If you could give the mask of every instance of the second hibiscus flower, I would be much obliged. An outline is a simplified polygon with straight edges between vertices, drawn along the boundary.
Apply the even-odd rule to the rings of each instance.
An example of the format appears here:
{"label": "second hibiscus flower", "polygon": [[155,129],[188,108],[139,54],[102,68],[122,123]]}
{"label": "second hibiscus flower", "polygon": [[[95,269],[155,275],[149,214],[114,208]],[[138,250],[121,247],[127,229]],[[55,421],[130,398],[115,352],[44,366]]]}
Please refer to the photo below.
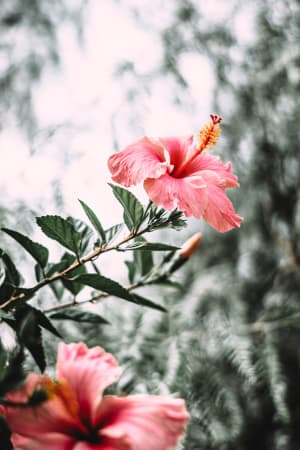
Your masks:
{"label": "second hibiscus flower", "polygon": [[156,138],[144,137],[133,143],[121,151],[111,156],[108,161],[108,166],[114,181],[126,187],[132,186],[142,182],[149,197],[154,203],[168,210],[178,207],[185,215],[203,219],[220,232],[224,232],[240,226],[242,217],[235,213],[234,207],[226,195],[225,189],[239,186],[237,177],[231,171],[231,162],[224,164],[219,158],[209,154],[205,151],[212,147],[216,142],[220,133],[220,127],[221,117],[211,114],[211,122],[202,128],[196,139],[192,136]]}

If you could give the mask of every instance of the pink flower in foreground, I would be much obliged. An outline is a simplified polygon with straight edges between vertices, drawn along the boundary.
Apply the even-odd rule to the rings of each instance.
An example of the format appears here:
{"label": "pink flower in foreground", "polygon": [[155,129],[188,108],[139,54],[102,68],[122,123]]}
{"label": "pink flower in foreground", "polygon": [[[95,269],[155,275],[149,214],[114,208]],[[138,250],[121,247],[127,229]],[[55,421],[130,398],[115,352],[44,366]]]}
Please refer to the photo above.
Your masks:
{"label": "pink flower in foreground", "polygon": [[111,156],[108,161],[108,166],[114,181],[126,187],[142,182],[149,197],[154,203],[168,210],[173,210],[176,206],[187,216],[202,218],[221,233],[240,226],[242,218],[235,213],[232,203],[226,196],[225,189],[239,186],[237,178],[231,171],[231,163],[223,164],[219,158],[208,154],[205,150],[215,145],[219,135],[221,118],[215,115],[211,115],[211,122],[200,131],[197,140],[193,136],[156,138],[144,137],[130,145],[123,150]]}
{"label": "pink flower in foreground", "polygon": [[37,407],[24,408],[6,407],[3,413],[12,431],[12,441],[15,450],[166,450],[174,449],[185,428],[188,418],[184,400],[150,395],[135,395],[124,397],[103,394],[104,389],[119,378],[121,370],[114,358],[100,347],[88,349],[84,343],[69,345],[60,342],[57,365],[57,380],[53,381],[46,375],[30,374],[23,387],[9,394],[7,398],[15,402],[27,402],[31,395],[38,390],[44,390],[48,399]]}

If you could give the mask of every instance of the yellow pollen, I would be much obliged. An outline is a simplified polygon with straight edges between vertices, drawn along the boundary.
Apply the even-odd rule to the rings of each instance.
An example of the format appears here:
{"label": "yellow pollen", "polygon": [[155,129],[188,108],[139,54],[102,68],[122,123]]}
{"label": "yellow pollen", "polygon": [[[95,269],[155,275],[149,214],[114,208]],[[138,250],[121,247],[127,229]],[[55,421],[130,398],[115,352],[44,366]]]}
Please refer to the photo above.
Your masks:
{"label": "yellow pollen", "polygon": [[220,116],[214,115],[213,114],[209,117],[211,117],[211,122],[208,124],[204,125],[204,127],[199,131],[198,135],[199,141],[199,145],[197,149],[200,154],[204,149],[208,149],[213,147],[216,144],[219,137],[221,131],[220,124],[221,120],[222,120]]}

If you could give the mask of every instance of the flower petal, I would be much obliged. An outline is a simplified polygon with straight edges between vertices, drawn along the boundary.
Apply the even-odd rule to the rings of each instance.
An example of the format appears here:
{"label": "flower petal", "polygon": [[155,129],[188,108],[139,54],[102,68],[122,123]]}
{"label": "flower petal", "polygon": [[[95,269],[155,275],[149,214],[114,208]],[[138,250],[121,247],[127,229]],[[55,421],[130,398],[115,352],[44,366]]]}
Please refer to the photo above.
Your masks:
{"label": "flower petal", "polygon": [[150,199],[156,204],[168,210],[173,210],[176,206],[187,216],[193,216],[200,218],[207,205],[206,184],[201,176],[193,176],[182,178],[174,178],[166,173],[158,179],[147,179],[144,183],[144,187]]}
{"label": "flower petal", "polygon": [[207,189],[207,194],[208,198],[207,207],[203,214],[203,218],[213,227],[217,230],[221,232],[225,232],[235,228],[239,227],[241,222],[243,218],[237,214],[236,214],[233,206],[231,202],[226,195],[223,189],[213,185],[209,185]]}
{"label": "flower petal", "polygon": [[126,187],[137,184],[149,177],[154,178],[158,178],[163,174],[170,170],[170,158],[167,150],[158,139],[151,139],[147,137],[144,137],[130,145],[123,150],[111,156],[108,161],[108,167],[112,175],[112,179],[116,182]]}
{"label": "flower petal", "polygon": [[93,413],[101,400],[101,396],[104,389],[118,379],[121,373],[121,369],[112,355],[105,352],[100,346],[89,349],[84,343],[72,344],[65,344],[61,342],[59,345],[57,364],[57,374],[58,380],[61,378],[67,380],[73,391],[80,406],[80,416],[93,422]]}
{"label": "flower petal", "polygon": [[35,436],[34,438],[30,438],[14,433],[13,432],[11,439],[13,446],[14,450],[43,450],[41,449],[50,450],[73,450],[75,442],[74,439],[64,434],[58,433],[44,433],[43,435]]}
{"label": "flower petal", "polygon": [[45,375],[39,375],[32,373],[29,374],[25,383],[21,388],[9,393],[6,397],[10,401],[23,403],[27,402],[33,392],[39,389],[45,390],[46,393],[49,392],[49,399],[35,407],[18,408],[16,407],[6,407],[4,415],[11,430],[15,433],[30,437],[35,436],[53,431],[54,432],[70,433],[78,429],[86,430],[80,423],[78,416],[78,406],[72,392],[69,388],[70,387],[55,383]]}
{"label": "flower petal", "polygon": [[[175,168],[182,164],[188,157],[189,153],[193,150],[193,135],[189,135],[187,136],[173,137],[169,137],[159,138],[159,140],[162,144],[168,151],[170,158],[171,165]],[[150,175],[149,178],[153,178]]]}
{"label": "flower petal", "polygon": [[[212,176],[214,173],[215,178],[218,182],[219,187],[227,188],[231,187],[235,187],[239,186],[238,179],[231,171],[232,166],[230,162],[229,162],[224,165],[220,158],[206,153],[201,153],[191,162],[187,165],[184,174],[185,176],[200,173],[204,177],[203,172],[207,173],[207,177]],[[217,184],[216,181],[212,184]]]}
{"label": "flower petal", "polygon": [[145,395],[137,395],[135,396],[122,397],[108,396],[104,397],[97,414],[100,426],[100,434],[109,440],[119,442],[124,445],[124,449],[133,450],[170,450],[176,447],[177,442],[184,432],[188,417],[183,399],[174,399],[165,397]]}

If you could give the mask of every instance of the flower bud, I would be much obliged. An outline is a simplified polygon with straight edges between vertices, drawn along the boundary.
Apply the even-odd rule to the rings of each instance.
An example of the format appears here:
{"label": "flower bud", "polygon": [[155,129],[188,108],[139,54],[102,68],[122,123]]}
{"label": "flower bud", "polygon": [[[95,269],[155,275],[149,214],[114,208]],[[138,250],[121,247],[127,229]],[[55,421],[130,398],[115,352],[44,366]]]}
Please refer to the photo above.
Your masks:
{"label": "flower bud", "polygon": [[198,232],[199,233],[196,233],[190,238],[185,242],[179,251],[179,255],[183,258],[188,258],[195,252],[199,245],[202,239],[202,233]]}

